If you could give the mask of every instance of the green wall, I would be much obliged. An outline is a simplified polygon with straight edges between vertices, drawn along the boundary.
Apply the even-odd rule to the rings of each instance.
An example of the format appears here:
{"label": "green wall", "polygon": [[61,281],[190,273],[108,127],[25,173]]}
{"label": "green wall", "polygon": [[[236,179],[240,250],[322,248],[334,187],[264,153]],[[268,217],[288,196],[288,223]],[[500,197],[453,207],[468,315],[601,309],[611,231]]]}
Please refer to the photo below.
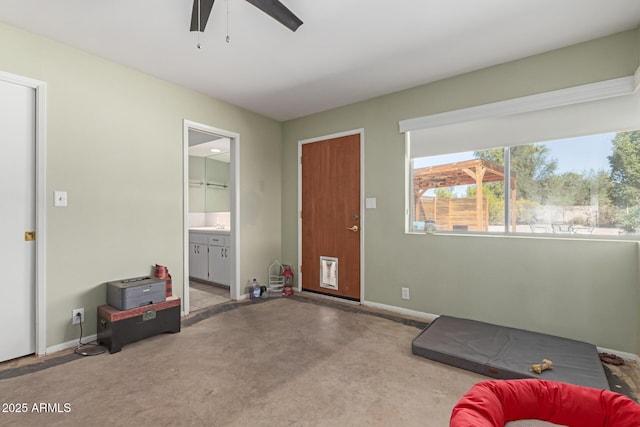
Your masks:
{"label": "green wall", "polygon": [[[84,307],[86,314],[85,336],[96,333],[96,307],[106,302],[106,281],[149,274],[155,263],[166,265],[172,275],[174,294],[183,295],[183,119],[239,133],[240,263],[239,286],[251,277],[258,277],[281,252],[281,123],[44,38],[0,23],[0,70],[47,82],[46,192],[47,196],[46,235],[46,296],[47,348],[77,339],[80,331],[70,323],[72,308]],[[68,208],[53,208],[53,190],[68,191]]]}
{"label": "green wall", "polygon": [[[398,121],[406,119],[630,75],[639,67],[639,31],[629,31],[608,37],[519,60],[287,122],[283,126],[283,165],[293,165],[283,171],[282,192],[283,262],[297,264],[297,165],[297,141],[360,128],[364,128],[364,186],[362,198],[376,197],[377,208],[364,211],[364,276],[366,301],[433,314],[444,314],[469,318],[584,340],[602,347],[640,354],[639,340],[638,243],[632,242],[545,239],[521,237],[410,235],[404,233],[405,169],[404,136],[399,133]],[[407,301],[401,299],[401,287],[410,287],[411,299]]]}

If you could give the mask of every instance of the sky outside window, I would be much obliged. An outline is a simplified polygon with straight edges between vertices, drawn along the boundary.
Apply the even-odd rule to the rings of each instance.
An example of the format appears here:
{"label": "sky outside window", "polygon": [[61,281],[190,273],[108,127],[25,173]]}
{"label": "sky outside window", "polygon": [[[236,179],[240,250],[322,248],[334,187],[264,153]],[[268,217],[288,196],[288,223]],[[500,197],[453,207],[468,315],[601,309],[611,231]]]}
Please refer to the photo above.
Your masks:
{"label": "sky outside window", "polygon": [[597,135],[552,141],[535,145],[546,145],[548,149],[548,158],[553,159],[557,161],[557,173],[562,173],[571,172],[580,173],[591,170],[611,172],[608,157],[612,151],[612,145],[611,141],[615,138],[616,133],[609,133]]}
{"label": "sky outside window", "polygon": [[[592,170],[610,172],[608,157],[612,151],[612,141],[617,133],[602,134],[541,142],[534,145],[543,145],[547,147],[547,161],[555,160],[557,164],[555,173],[559,175],[569,172],[581,174]],[[414,159],[414,169],[470,160],[476,158],[473,151],[459,153],[447,154]],[[452,192],[459,197],[466,197],[468,185],[451,187]],[[430,189],[423,195],[429,197],[435,196],[435,189]]]}

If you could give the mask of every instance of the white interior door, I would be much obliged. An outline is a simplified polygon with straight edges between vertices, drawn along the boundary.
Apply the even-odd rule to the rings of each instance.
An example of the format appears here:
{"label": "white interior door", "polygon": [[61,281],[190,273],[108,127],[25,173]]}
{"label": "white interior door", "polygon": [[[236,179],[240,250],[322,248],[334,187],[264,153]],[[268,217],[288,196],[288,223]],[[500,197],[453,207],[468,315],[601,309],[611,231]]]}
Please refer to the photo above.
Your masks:
{"label": "white interior door", "polygon": [[0,313],[0,362],[35,352],[35,242],[26,240],[25,232],[35,231],[35,140],[36,130],[35,89],[0,80],[0,273],[3,277],[0,281],[0,294],[5,302]]}

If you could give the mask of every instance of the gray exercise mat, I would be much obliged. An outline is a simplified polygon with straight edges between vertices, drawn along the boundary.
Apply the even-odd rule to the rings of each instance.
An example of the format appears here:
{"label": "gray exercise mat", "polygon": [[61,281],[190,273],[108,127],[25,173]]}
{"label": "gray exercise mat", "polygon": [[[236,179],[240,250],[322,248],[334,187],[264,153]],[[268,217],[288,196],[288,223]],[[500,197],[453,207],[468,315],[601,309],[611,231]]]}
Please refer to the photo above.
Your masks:
{"label": "gray exercise mat", "polygon": [[[558,381],[589,387],[609,390],[608,382],[596,347],[589,343],[518,329],[500,326],[482,322],[446,316],[439,316],[412,341],[413,354],[499,379],[512,379],[535,378]],[[537,374],[529,369],[533,363],[541,363],[544,358],[553,361],[553,369]]]}

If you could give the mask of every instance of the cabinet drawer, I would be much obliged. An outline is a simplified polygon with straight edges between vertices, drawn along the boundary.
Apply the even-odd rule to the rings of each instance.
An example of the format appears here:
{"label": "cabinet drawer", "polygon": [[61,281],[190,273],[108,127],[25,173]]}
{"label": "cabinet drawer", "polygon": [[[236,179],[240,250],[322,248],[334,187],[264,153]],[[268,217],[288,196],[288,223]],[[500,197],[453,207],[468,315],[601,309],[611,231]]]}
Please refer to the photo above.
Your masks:
{"label": "cabinet drawer", "polygon": [[229,246],[228,243],[228,236],[218,235],[210,235],[208,244],[211,246]]}
{"label": "cabinet drawer", "polygon": [[210,235],[206,233],[201,233],[190,231],[189,232],[189,243],[194,243],[206,245],[209,243],[209,237]]}

